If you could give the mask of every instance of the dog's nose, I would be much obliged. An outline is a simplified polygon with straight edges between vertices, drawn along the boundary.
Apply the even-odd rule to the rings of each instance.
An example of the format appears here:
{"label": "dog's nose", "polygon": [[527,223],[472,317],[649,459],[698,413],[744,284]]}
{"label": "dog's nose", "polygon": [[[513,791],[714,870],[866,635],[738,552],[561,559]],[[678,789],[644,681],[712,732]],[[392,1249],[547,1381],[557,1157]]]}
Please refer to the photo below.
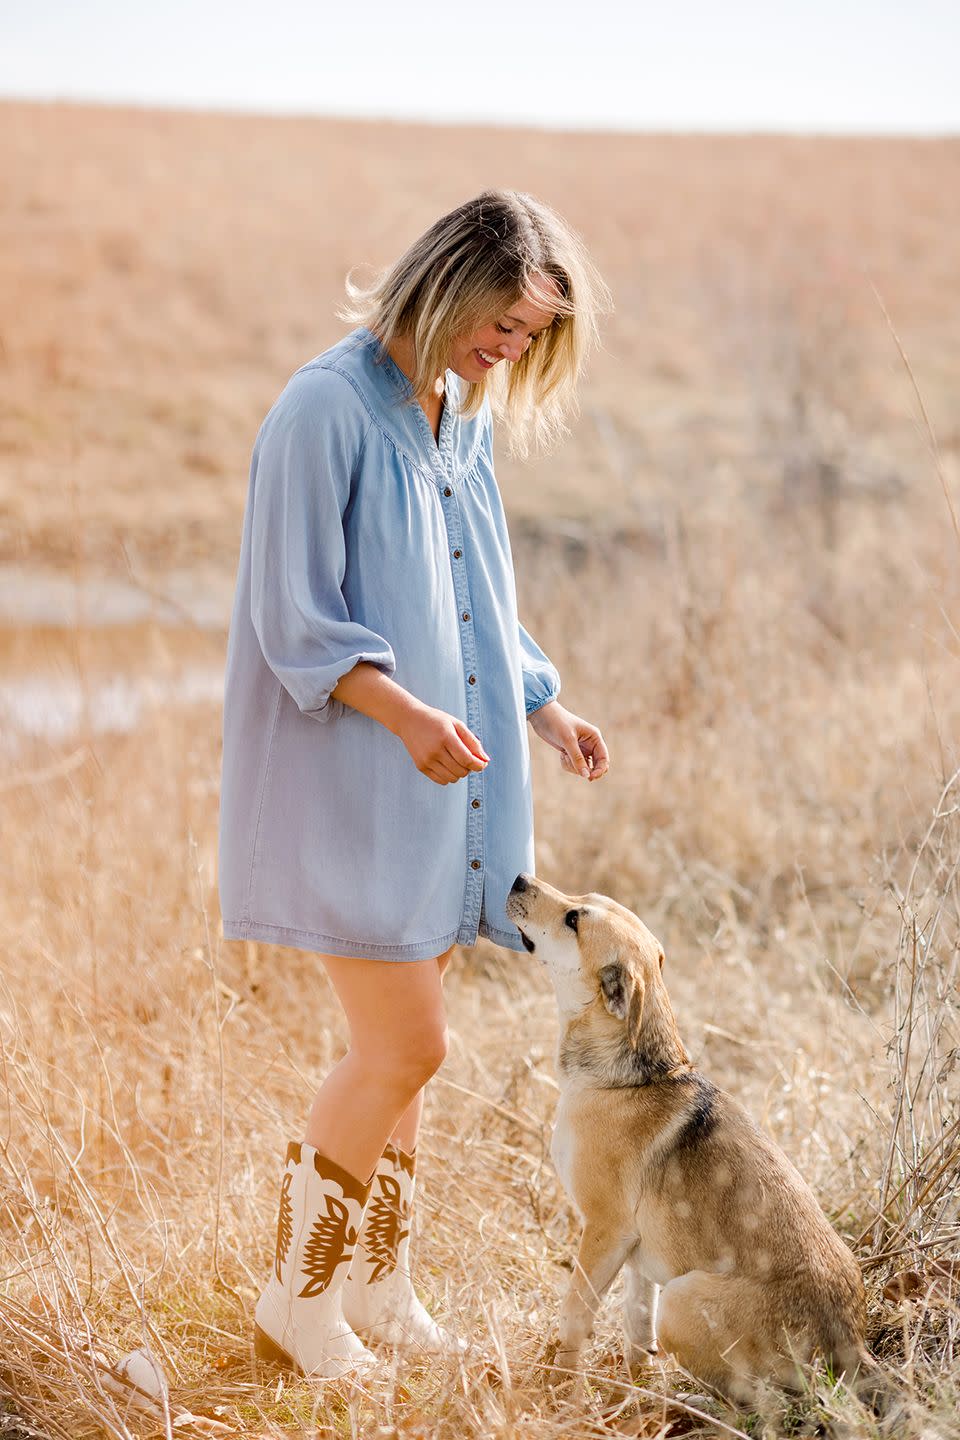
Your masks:
{"label": "dog's nose", "polygon": [[515,879],[511,888],[510,894],[523,892],[529,888],[527,878],[523,873],[519,873]]}

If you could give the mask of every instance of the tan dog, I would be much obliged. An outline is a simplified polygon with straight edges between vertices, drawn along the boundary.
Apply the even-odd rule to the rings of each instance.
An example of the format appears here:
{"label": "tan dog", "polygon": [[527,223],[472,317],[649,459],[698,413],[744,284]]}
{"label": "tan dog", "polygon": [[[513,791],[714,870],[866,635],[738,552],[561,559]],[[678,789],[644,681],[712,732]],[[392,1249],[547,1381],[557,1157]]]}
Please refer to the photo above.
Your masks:
{"label": "tan dog", "polygon": [[567,896],[534,877],[519,874],[511,890],[506,912],[519,928],[526,948],[547,964],[560,1009],[559,1071],[560,1099],[551,1146],[556,1168],[584,1223],[577,1264],[562,1311],[557,1366],[575,1371],[602,1296],[624,1266],[627,1360],[634,1378],[649,1364],[655,1341],[653,1321],[655,1286],[661,1286],[655,1337],[689,1372],[741,1402],[755,1398],[758,1379],[792,1387],[800,1383],[799,1366],[821,1356],[837,1374],[871,1366],[864,1344],[865,1296],[859,1265],[827,1221],[810,1189],[779,1148],[754,1124],[741,1105],[693,1069],[681,1042],[661,972],[664,952],[636,915],[602,895]]}

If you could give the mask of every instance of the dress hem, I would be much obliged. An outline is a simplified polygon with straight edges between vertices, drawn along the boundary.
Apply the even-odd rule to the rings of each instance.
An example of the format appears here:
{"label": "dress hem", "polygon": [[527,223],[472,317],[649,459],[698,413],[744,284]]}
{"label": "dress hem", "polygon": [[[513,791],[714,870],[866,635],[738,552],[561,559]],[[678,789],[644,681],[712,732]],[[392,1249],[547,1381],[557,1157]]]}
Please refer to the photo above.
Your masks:
{"label": "dress hem", "polygon": [[[403,945],[387,945],[374,942],[351,941],[315,932],[250,920],[234,920],[223,918],[222,923],[222,937],[229,940],[252,940],[333,955],[401,962],[436,958],[455,944],[470,945],[475,941],[460,938],[461,928],[435,939]],[[518,950],[522,947],[519,938],[481,922],[476,933],[506,948]]]}
{"label": "dress hem", "polygon": [[514,933],[505,932],[482,922],[479,928],[479,934],[504,948],[519,952],[524,948],[518,932]]}

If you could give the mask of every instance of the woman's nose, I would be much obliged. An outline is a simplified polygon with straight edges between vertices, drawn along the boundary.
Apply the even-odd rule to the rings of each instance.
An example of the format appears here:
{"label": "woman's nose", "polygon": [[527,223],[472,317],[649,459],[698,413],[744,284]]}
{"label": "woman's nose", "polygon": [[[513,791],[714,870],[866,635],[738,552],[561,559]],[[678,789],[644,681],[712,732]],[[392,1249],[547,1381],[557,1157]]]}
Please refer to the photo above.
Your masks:
{"label": "woman's nose", "polygon": [[501,351],[509,361],[514,362],[518,361],[525,352],[528,347],[530,342],[529,337],[522,340],[511,337],[501,347]]}

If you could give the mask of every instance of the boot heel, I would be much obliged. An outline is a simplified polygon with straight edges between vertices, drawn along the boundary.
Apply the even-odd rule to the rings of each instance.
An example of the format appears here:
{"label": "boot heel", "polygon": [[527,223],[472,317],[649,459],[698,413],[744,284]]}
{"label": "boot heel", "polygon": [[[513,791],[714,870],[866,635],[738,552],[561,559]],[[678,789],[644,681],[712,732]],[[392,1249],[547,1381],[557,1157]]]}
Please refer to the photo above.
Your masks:
{"label": "boot heel", "polygon": [[298,1374],[302,1374],[301,1368],[286,1351],[273,1340],[258,1324],[254,1326],[254,1350],[256,1358],[262,1362]]}

